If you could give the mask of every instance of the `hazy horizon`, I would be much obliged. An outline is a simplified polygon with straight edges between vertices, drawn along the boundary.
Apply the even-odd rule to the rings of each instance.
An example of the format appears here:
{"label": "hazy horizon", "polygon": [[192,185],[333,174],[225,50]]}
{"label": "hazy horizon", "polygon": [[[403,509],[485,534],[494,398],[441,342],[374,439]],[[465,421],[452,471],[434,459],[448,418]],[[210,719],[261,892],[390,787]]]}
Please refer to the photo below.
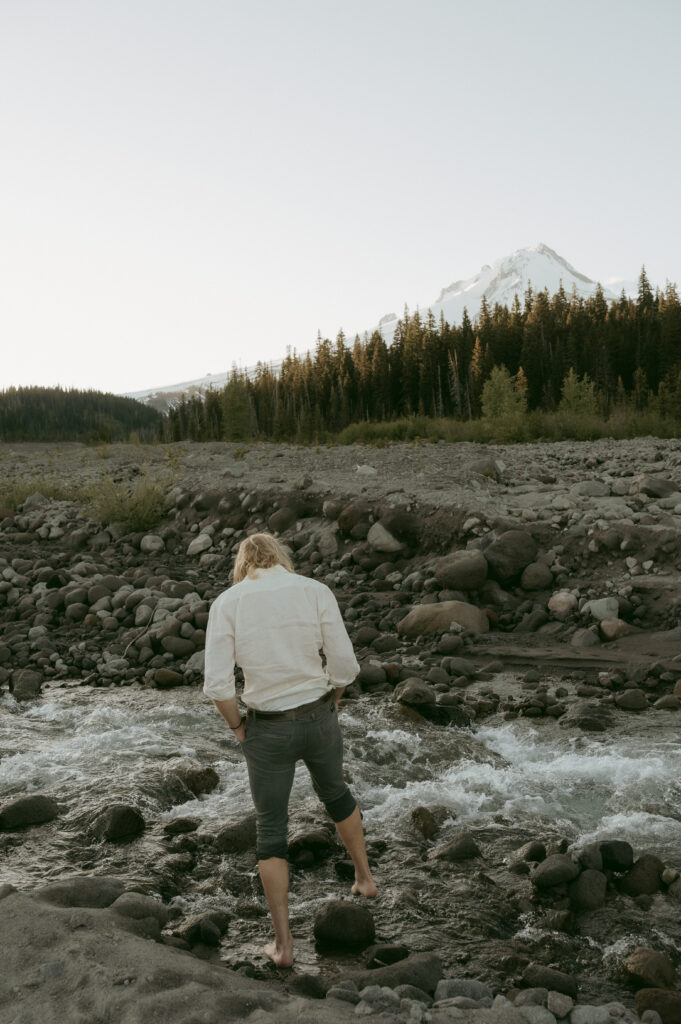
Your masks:
{"label": "hazy horizon", "polygon": [[0,8],[0,79],[10,100],[0,114],[5,153],[0,170],[2,220],[0,326],[4,346],[0,387],[36,384],[133,392],[281,358],[289,346],[305,351],[317,336],[372,328],[384,314],[434,302],[440,289],[517,249],[544,241],[579,271],[596,280],[636,279],[643,263],[653,284],[681,280],[678,112],[680,6],[670,0],[574,3],[567,10],[530,0],[511,6],[496,0],[481,9],[443,0],[350,0],[340,8],[299,0],[286,4],[207,1],[197,8],[177,0],[117,3],[31,0]]}

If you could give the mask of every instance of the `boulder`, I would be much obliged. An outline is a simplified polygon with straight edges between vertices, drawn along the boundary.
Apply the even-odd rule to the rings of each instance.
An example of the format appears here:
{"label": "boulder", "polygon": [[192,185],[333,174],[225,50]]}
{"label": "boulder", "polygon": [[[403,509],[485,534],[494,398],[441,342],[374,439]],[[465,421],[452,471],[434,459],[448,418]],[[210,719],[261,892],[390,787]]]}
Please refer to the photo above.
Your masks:
{"label": "boulder", "polygon": [[526,566],[521,575],[520,584],[523,590],[528,591],[534,591],[545,590],[551,587],[553,583],[553,575],[550,569],[546,563],[539,561],[535,561]]}
{"label": "boulder", "polygon": [[398,624],[398,633],[409,638],[449,631],[454,623],[474,633],[487,633],[489,629],[489,621],[485,612],[473,605],[459,601],[445,601],[437,604],[419,605],[413,608]]}
{"label": "boulder", "polygon": [[619,618],[604,618],[599,623],[599,631],[604,641],[609,642],[619,639],[624,636],[629,635],[637,631],[635,627]]}
{"label": "boulder", "polygon": [[140,551],[144,554],[157,554],[165,550],[165,543],[162,537],[155,534],[148,534],[143,537],[140,542]]}
{"label": "boulder", "polygon": [[111,909],[118,914],[136,920],[142,920],[146,918],[154,918],[162,928],[167,924],[169,917],[168,908],[159,900],[137,892],[124,892],[111,905]]}
{"label": "boulder", "polygon": [[624,892],[633,897],[644,894],[651,895],[659,890],[664,864],[655,856],[645,852],[638,859],[622,880],[621,886]]}
{"label": "boulder", "polygon": [[647,710],[648,704],[646,697],[643,691],[637,688],[630,688],[621,693],[616,695],[615,700],[616,705],[621,709],[631,711],[638,711]]}
{"label": "boulder", "polygon": [[67,907],[105,908],[109,906],[125,892],[125,884],[118,878],[102,876],[93,877],[87,876],[75,876],[47,884],[36,891],[36,898],[58,906]]}
{"label": "boulder", "polygon": [[466,978],[445,978],[438,982],[435,992],[435,1002],[460,996],[466,997],[472,1000],[493,999],[495,995],[487,985],[474,979]]}
{"label": "boulder", "polygon": [[177,935],[191,946],[200,944],[214,947],[219,945],[221,937],[228,929],[231,916],[227,911],[211,910],[189,916],[177,930]]}
{"label": "boulder", "polygon": [[327,903],[317,912],[314,922],[314,938],[320,945],[352,949],[364,949],[375,940],[375,926],[372,914],[364,907],[348,901],[334,900]]}
{"label": "boulder", "polygon": [[605,901],[607,885],[606,876],[600,871],[587,868],[569,885],[569,896],[572,907],[577,911],[590,911],[601,907]]}
{"label": "boulder", "polygon": [[599,851],[601,855],[603,868],[609,870],[616,872],[624,872],[629,870],[633,867],[634,861],[634,850],[628,842],[621,840],[605,840],[598,843]]}
{"label": "boulder", "polygon": [[270,515],[268,519],[268,529],[274,533],[282,533],[294,526],[298,518],[296,509],[289,506],[283,506]]}
{"label": "boulder", "polygon": [[393,693],[393,700],[397,702],[418,708],[426,706],[429,707],[434,707],[436,703],[436,692],[431,685],[416,677],[410,677],[397,685]]}
{"label": "boulder", "polygon": [[9,686],[10,691],[17,701],[30,700],[40,695],[43,678],[42,673],[31,669],[18,669],[13,672],[10,679]]}
{"label": "boulder", "polygon": [[449,841],[441,846],[437,847],[431,854],[432,859],[439,860],[444,860],[452,862],[459,862],[470,859],[476,858],[481,856],[480,850],[472,835],[466,831],[462,831],[456,835]]}
{"label": "boulder", "polygon": [[435,561],[434,568],[435,577],[443,589],[458,590],[466,591],[479,589],[485,582],[488,569],[487,562],[481,551],[473,549],[454,552]]}
{"label": "boulder", "polygon": [[646,947],[637,947],[629,957],[625,960],[623,965],[625,970],[635,985],[642,988],[673,988],[676,981],[676,970],[670,958],[666,955]]}
{"label": "boulder", "polygon": [[657,498],[662,498],[667,497],[678,492],[679,488],[673,481],[663,477],[644,474],[636,477],[632,480],[629,493],[631,494],[642,493],[650,497]]}
{"label": "boulder", "polygon": [[526,967],[523,973],[523,979],[528,986],[533,987],[544,988],[564,994],[576,999],[578,986],[575,977],[558,970],[533,962]]}
{"label": "boulder", "polygon": [[491,574],[502,583],[511,581],[519,577],[525,568],[536,559],[537,551],[537,544],[529,532],[521,530],[510,530],[501,534],[485,551],[485,556]]}
{"label": "boulder", "polygon": [[101,839],[112,842],[131,839],[141,834],[146,828],[144,818],[136,808],[126,804],[114,803],[100,812],[93,821],[92,828],[94,835]]}
{"label": "boulder", "polygon": [[411,955],[395,963],[379,968],[351,973],[345,976],[345,980],[353,982],[360,990],[369,985],[380,985],[395,989],[402,985],[412,986],[432,996],[443,974],[443,968],[439,957],[431,952]]}
{"label": "boulder", "polygon": [[610,619],[617,618],[619,613],[619,600],[615,597],[610,596],[593,600],[586,602],[582,608],[583,615],[590,615],[599,622],[604,619]]}
{"label": "boulder", "polygon": [[639,989],[635,996],[636,1009],[640,1017],[647,1011],[651,1010],[659,1014],[663,1024],[681,1024],[681,992],[654,988]]}
{"label": "boulder", "polygon": [[154,683],[157,689],[168,689],[184,685],[185,680],[183,674],[174,670],[164,667],[154,670]]}
{"label": "boulder", "polygon": [[251,814],[235,822],[224,825],[216,834],[214,838],[214,845],[216,850],[222,853],[241,853],[255,848],[257,835],[255,814]]}
{"label": "boulder", "polygon": [[0,831],[10,831],[33,825],[37,825],[52,821],[58,816],[59,810],[58,805],[54,799],[44,795],[34,794],[16,798],[3,806],[0,810]]}
{"label": "boulder", "polygon": [[579,874],[579,866],[570,854],[553,854],[537,865],[530,874],[530,880],[538,889],[545,889],[573,881]]}
{"label": "boulder", "polygon": [[411,810],[411,818],[414,828],[419,832],[427,839],[433,839],[438,830],[438,824],[436,819],[432,812],[425,806],[417,806]]}
{"label": "boulder", "polygon": [[187,548],[186,554],[190,556],[203,553],[204,552],[213,546],[213,541],[211,536],[206,533],[200,533],[191,541]]}
{"label": "boulder", "polygon": [[552,595],[548,602],[548,609],[555,617],[561,620],[565,619],[577,609],[578,603],[576,596],[568,591],[558,591]]}
{"label": "boulder", "polygon": [[366,538],[368,542],[374,550],[386,553],[395,553],[401,551],[403,547],[402,543],[396,538],[379,522],[373,524],[369,530]]}

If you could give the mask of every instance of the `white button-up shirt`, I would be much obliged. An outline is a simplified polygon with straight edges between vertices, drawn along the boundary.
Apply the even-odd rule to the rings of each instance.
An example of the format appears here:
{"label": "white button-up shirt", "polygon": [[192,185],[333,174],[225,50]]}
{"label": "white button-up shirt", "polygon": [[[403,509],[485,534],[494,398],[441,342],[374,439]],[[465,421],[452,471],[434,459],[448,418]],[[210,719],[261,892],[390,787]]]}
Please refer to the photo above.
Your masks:
{"label": "white button-up shirt", "polygon": [[[359,668],[334,595],[328,587],[319,581],[289,572],[280,564],[269,568],[256,570],[253,578],[247,577],[218,596],[211,607],[206,637],[204,694],[215,700],[225,700],[235,696],[234,668],[236,662],[243,671],[245,683],[242,700],[250,707],[264,711],[280,711],[311,703],[331,689],[348,685],[357,675]],[[327,664],[323,667],[320,649],[324,652]]]}

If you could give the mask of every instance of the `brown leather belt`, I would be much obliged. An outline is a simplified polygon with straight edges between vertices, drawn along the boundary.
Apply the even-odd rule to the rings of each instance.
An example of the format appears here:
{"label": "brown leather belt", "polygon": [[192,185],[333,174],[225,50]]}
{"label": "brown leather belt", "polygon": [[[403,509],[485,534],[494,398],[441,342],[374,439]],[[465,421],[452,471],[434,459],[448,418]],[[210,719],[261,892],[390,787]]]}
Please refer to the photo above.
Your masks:
{"label": "brown leather belt", "polygon": [[246,716],[261,720],[274,721],[295,720],[303,717],[320,707],[332,699],[333,694],[333,690],[331,690],[316,701],[302,705],[286,711],[276,712],[264,712],[248,707]]}

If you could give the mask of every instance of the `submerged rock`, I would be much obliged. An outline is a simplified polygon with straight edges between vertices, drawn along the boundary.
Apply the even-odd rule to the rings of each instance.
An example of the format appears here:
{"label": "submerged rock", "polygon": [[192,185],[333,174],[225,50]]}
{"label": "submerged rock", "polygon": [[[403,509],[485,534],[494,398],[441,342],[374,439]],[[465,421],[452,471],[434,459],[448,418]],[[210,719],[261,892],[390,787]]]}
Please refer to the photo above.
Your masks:
{"label": "submerged rock", "polygon": [[335,900],[327,903],[317,912],[314,922],[314,938],[322,946],[352,949],[364,949],[375,940],[375,926],[373,916],[366,908],[347,901]]}
{"label": "submerged rock", "polygon": [[4,805],[0,810],[0,831],[11,831],[33,825],[37,825],[49,822],[55,819],[59,813],[59,808],[56,800],[44,795],[35,794],[27,796],[19,797]]}

